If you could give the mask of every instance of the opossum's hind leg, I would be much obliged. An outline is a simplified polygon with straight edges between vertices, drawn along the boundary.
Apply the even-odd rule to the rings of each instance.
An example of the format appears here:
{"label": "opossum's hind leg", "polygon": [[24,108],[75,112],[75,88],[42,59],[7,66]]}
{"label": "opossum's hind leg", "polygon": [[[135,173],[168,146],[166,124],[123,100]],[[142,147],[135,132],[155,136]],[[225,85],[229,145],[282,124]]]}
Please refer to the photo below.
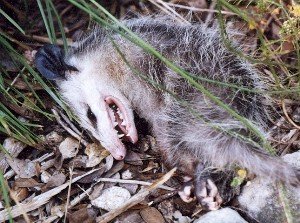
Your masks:
{"label": "opossum's hind leg", "polygon": [[[185,182],[182,187],[182,188],[178,193],[183,201],[188,202],[190,202],[194,200],[194,196],[196,197],[198,201],[204,209],[209,210],[218,210],[223,200],[222,199],[220,195],[217,187],[211,178],[209,173],[204,173],[204,166],[201,164],[196,164],[195,178]],[[199,175],[197,174],[202,173]]]}

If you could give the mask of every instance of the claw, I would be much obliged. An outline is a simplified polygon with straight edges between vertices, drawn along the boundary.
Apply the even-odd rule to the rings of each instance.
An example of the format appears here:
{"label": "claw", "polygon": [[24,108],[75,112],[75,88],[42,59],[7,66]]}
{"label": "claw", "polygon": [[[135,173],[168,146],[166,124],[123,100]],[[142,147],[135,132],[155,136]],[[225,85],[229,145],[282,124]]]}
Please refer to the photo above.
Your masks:
{"label": "claw", "polygon": [[189,203],[193,201],[194,200],[193,193],[193,188],[192,181],[189,181],[184,183],[182,188],[178,193],[181,198],[184,202]]}
{"label": "claw", "polygon": [[218,210],[222,202],[222,199],[215,184],[214,183],[210,178],[205,178],[207,179],[199,179],[197,184],[197,182],[196,181],[195,188],[195,194],[199,203],[206,209],[209,210]]}

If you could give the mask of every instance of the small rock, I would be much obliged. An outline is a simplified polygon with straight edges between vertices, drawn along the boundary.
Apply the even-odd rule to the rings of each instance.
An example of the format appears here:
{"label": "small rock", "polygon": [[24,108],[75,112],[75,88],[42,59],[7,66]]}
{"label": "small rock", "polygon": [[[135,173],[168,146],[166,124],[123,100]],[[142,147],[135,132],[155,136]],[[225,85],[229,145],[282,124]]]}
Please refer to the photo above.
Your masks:
{"label": "small rock", "polygon": [[44,183],[48,183],[48,181],[49,181],[51,177],[50,173],[46,172],[48,171],[43,171],[40,176],[41,177],[41,181]]}
{"label": "small rock", "polygon": [[113,187],[106,189],[103,192],[99,197],[91,201],[92,205],[97,206],[95,207],[101,208],[105,210],[110,211],[115,209],[121,206],[127,201],[129,200],[131,196],[128,190],[125,189],[121,187],[113,186]]}
{"label": "small rock", "polygon": [[287,154],[282,157],[285,162],[289,163],[289,164],[298,168],[300,168],[300,151],[295,152],[290,154]]}
{"label": "small rock", "polygon": [[177,210],[177,211],[174,212],[173,216],[174,220],[175,218],[174,223],[188,223],[192,222],[192,219],[186,216],[183,216],[182,213]]}
{"label": "small rock", "polygon": [[46,140],[52,143],[59,143],[63,141],[63,136],[59,135],[56,131],[54,131],[50,132],[50,133],[46,135]]}
{"label": "small rock", "polygon": [[225,208],[214,211],[211,211],[206,214],[205,214],[198,219],[193,222],[196,223],[247,223],[237,212],[229,208]]}
{"label": "small rock", "polygon": [[[245,209],[248,214],[259,222],[268,222],[277,223],[286,222],[286,216],[282,204],[282,200],[279,196],[279,190],[274,183],[271,182],[266,179],[258,177],[252,181],[250,185],[244,186],[241,195],[237,198],[241,208]],[[300,222],[295,219],[300,219],[300,188],[296,188],[288,186],[286,186],[285,196],[289,206],[289,208],[293,216],[293,222]],[[294,153],[286,155],[282,158],[293,166],[300,167],[300,151]]]}
{"label": "small rock", "polygon": [[59,151],[61,152],[63,159],[75,157],[77,153],[79,146],[79,142],[73,138],[69,137],[67,137],[64,141],[63,140],[59,146]]}
{"label": "small rock", "polygon": [[126,171],[122,172],[121,177],[122,175],[122,179],[127,180],[132,179],[133,178],[133,174],[128,168]]}

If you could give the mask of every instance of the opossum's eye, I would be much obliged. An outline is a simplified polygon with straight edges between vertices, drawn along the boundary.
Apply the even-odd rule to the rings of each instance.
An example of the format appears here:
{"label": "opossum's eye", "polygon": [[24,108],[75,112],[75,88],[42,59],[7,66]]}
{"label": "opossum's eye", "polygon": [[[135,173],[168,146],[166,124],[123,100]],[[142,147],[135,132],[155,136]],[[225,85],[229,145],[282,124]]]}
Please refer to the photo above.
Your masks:
{"label": "opossum's eye", "polygon": [[92,112],[90,107],[88,107],[87,114],[87,116],[91,122],[94,127],[97,125],[97,119],[94,113]]}

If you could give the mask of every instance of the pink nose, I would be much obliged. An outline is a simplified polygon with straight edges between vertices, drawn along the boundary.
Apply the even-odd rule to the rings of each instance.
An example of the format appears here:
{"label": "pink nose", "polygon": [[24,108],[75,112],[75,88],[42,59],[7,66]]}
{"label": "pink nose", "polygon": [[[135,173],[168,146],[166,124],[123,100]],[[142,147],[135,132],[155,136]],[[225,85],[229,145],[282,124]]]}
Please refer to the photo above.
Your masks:
{"label": "pink nose", "polygon": [[112,151],[111,152],[112,156],[117,160],[123,160],[125,158],[126,154],[126,149],[124,148],[117,148],[116,150]]}
{"label": "pink nose", "polygon": [[116,156],[115,159],[118,160],[123,160],[124,158],[124,156],[122,155],[118,155],[120,156]]}

